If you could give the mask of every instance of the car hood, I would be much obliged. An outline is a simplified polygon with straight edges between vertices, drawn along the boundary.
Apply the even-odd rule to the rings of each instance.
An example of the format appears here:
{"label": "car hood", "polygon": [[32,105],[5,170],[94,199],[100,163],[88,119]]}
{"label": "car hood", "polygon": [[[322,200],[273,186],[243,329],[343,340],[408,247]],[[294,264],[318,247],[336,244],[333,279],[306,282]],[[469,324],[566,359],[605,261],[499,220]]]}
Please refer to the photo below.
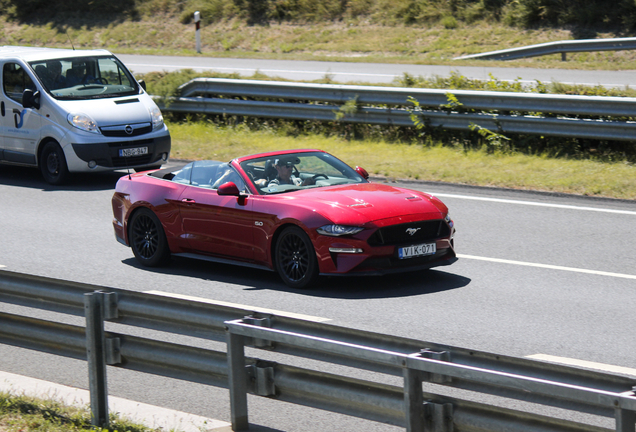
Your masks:
{"label": "car hood", "polygon": [[405,217],[412,215],[417,215],[419,219],[440,219],[444,217],[448,210],[440,200],[426,193],[377,183],[362,183],[362,184],[316,188],[279,195],[282,199],[293,200],[295,205],[299,205],[319,213],[334,223],[359,225],[370,222],[376,222],[381,220]]}
{"label": "car hood", "polygon": [[88,115],[96,122],[99,127],[128,124],[151,122],[151,117],[146,100],[142,99],[145,95],[139,95],[124,97],[98,99],[63,101],[57,101],[62,106],[70,113],[80,113]]}

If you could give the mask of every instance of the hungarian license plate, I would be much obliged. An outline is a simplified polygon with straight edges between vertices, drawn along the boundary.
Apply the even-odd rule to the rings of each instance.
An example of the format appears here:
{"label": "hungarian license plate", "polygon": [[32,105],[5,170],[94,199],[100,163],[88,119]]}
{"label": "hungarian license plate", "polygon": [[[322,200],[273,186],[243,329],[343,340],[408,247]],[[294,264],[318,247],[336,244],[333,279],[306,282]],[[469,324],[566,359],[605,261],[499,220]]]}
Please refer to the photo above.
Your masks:
{"label": "hungarian license plate", "polygon": [[134,148],[120,149],[119,152],[119,156],[122,157],[129,157],[143,155],[148,154],[148,147],[137,147],[139,148]]}
{"label": "hungarian license plate", "polygon": [[422,244],[405,247],[398,249],[399,258],[403,259],[436,254],[436,243],[428,243],[426,244]]}

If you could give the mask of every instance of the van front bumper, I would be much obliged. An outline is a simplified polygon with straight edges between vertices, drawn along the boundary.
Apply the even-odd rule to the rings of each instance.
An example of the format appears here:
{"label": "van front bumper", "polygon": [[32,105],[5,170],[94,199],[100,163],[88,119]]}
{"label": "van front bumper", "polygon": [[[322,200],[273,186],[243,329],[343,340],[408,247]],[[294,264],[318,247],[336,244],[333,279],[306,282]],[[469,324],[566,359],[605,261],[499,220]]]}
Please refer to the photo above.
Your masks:
{"label": "van front bumper", "polygon": [[[163,162],[169,155],[171,147],[171,136],[168,134],[157,137],[137,140],[100,143],[72,144],[72,148],[76,156],[82,161],[88,163],[92,161],[99,167],[114,169],[143,167],[155,164],[158,162]],[[134,154],[126,157],[127,151]]]}

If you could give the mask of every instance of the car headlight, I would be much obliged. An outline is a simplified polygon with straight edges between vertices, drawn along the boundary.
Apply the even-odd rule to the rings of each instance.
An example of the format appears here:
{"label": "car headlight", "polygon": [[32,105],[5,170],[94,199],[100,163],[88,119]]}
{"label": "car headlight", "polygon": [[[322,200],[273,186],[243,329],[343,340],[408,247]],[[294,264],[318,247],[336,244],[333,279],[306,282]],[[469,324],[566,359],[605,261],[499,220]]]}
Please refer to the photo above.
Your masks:
{"label": "car headlight", "polygon": [[159,108],[155,106],[149,110],[150,112],[152,123],[153,130],[155,130],[159,129],[164,126],[163,125],[164,123],[162,114]]}
{"label": "car headlight", "polygon": [[67,117],[69,124],[79,129],[87,132],[100,134],[100,132],[95,121],[89,116],[85,114],[79,113],[69,113]]}
{"label": "car headlight", "polygon": [[334,224],[332,225],[325,225],[317,229],[317,232],[320,234],[330,236],[336,236],[353,235],[361,232],[364,228],[352,226],[346,226]]}
{"label": "car headlight", "polygon": [[449,214],[446,214],[445,218],[444,219],[448,225],[452,228],[454,225],[454,223]]}

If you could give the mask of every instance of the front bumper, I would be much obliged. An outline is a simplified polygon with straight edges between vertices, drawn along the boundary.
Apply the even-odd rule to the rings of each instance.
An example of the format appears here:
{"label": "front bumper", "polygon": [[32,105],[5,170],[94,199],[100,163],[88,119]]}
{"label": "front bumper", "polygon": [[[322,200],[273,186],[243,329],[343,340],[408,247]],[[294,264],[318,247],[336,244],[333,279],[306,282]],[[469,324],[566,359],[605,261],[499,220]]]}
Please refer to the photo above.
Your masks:
{"label": "front bumper", "polygon": [[[103,143],[79,144],[72,144],[73,151],[80,160],[87,163],[93,161],[100,167],[115,169],[144,167],[153,165],[162,162],[162,155],[169,155],[171,147],[171,136],[169,134],[151,138],[126,141],[119,141]],[[148,150],[147,154],[137,156],[125,157],[120,156],[120,150],[127,149],[141,148],[146,146]]]}

